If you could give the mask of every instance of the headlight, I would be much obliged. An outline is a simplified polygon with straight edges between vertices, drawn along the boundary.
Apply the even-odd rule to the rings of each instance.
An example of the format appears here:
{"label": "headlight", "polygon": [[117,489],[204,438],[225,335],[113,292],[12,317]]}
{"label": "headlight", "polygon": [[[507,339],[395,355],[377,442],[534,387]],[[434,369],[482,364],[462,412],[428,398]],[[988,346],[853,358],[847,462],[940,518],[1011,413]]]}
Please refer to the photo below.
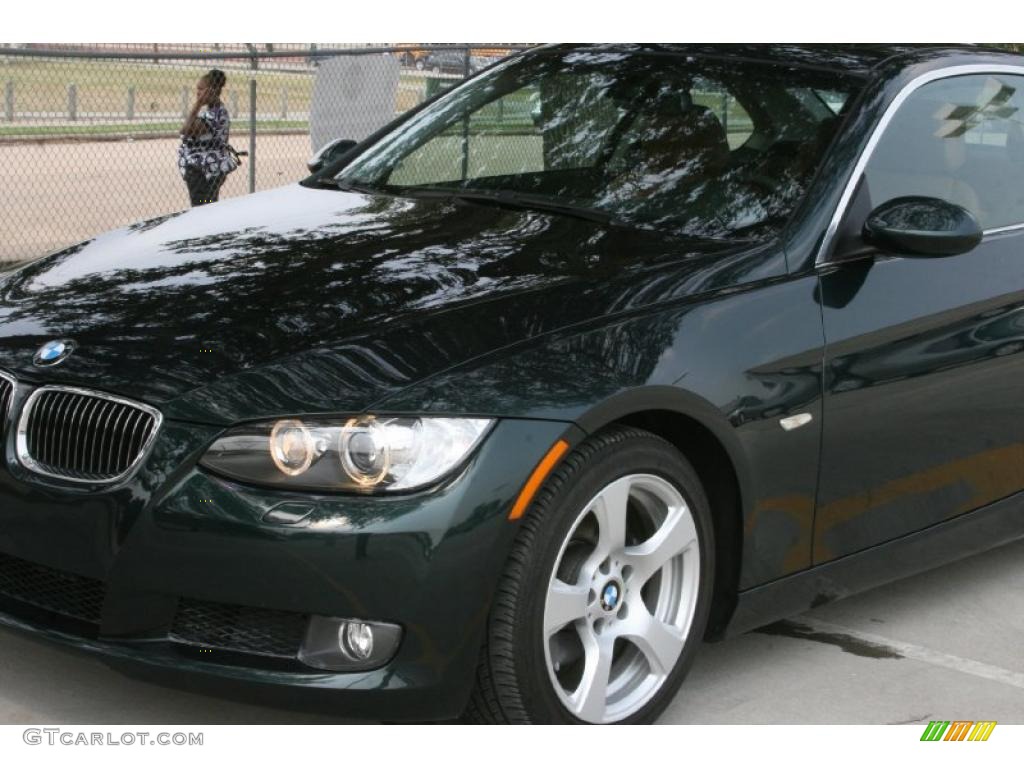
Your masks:
{"label": "headlight", "polygon": [[434,484],[459,467],[482,440],[493,421],[488,419],[380,417],[367,416],[340,421],[287,419],[235,428],[217,440],[199,463],[206,468],[238,481],[277,487],[321,491],[412,491]]}

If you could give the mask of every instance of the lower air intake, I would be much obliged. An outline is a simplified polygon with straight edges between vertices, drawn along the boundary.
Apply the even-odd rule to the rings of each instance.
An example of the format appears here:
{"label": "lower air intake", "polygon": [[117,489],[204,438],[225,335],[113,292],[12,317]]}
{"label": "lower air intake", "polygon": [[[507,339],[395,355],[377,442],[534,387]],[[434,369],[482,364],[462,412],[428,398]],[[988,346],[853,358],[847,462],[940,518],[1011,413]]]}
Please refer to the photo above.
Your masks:
{"label": "lower air intake", "polygon": [[309,617],[303,614],[186,599],[181,599],[170,635],[172,641],[198,647],[287,659],[296,659],[305,635]]}
{"label": "lower air intake", "polygon": [[26,561],[0,553],[0,597],[49,613],[99,626],[105,593],[105,585],[101,581],[54,569]]}

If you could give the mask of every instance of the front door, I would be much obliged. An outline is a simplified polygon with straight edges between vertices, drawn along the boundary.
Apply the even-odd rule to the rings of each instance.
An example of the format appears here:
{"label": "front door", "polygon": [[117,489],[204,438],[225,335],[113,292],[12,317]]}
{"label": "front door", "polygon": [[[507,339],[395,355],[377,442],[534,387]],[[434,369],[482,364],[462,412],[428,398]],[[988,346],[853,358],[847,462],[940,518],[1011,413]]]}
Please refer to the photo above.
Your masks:
{"label": "front door", "polygon": [[892,198],[910,195],[937,197],[965,207],[975,215],[986,232],[983,242],[970,253],[947,258],[917,258],[886,252],[822,269],[820,288],[827,348],[823,449],[814,548],[814,563],[828,561],[942,522],[1024,489],[1024,130],[1024,76],[985,74],[938,79],[921,86],[899,107],[871,155],[858,192],[840,231],[858,232],[867,211]]}

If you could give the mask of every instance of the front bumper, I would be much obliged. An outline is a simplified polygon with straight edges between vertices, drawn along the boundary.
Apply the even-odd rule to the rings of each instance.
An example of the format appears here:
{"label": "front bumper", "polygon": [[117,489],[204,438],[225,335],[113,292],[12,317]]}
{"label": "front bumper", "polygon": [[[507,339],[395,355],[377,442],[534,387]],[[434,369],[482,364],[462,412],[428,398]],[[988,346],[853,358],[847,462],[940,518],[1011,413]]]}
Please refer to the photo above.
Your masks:
{"label": "front bumper", "polygon": [[[462,473],[441,489],[405,497],[313,496],[244,487],[196,469],[196,462],[218,429],[167,421],[143,467],[128,483],[109,489],[70,488],[29,474],[14,461],[8,434],[6,471],[0,471],[0,557],[8,565],[0,568],[0,623],[98,655],[115,667],[159,683],[326,710],[357,717],[389,720],[449,718],[460,714],[468,697],[491,598],[517,527],[505,518],[520,488],[550,445],[574,429],[556,421],[502,420]],[[295,626],[313,615],[384,621],[401,625],[404,635],[395,656],[382,668],[360,673],[331,673],[306,667],[287,654]],[[298,525],[264,521],[265,514],[282,501],[311,504],[312,513]],[[196,606],[215,618],[222,626],[195,626]]]}

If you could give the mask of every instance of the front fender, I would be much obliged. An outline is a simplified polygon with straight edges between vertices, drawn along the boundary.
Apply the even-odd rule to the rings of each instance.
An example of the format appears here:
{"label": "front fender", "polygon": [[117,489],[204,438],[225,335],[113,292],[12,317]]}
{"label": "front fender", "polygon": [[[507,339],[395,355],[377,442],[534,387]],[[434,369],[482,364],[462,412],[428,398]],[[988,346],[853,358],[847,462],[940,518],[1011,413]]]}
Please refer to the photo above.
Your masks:
{"label": "front fender", "polygon": [[[821,428],[821,365],[823,346],[820,310],[815,298],[815,277],[759,285],[691,303],[652,310],[597,327],[571,330],[445,372],[374,404],[377,412],[455,413],[571,421],[588,433],[641,411],[671,411],[697,421],[715,436],[734,463],[744,503],[743,554],[740,587],[745,589],[809,566]],[[779,419],[799,413],[810,413],[812,422],[794,431],[783,430]]]}

